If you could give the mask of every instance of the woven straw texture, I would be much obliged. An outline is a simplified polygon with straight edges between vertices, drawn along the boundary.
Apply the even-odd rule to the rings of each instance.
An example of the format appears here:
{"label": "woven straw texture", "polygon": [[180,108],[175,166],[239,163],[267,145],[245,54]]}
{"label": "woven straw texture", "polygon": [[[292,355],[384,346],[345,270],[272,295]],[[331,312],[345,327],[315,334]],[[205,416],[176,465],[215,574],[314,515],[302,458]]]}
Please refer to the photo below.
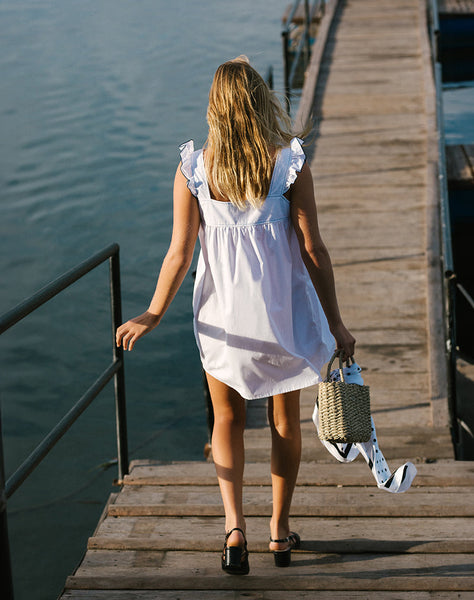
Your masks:
{"label": "woven straw texture", "polygon": [[340,443],[357,442],[366,442],[370,439],[371,433],[370,401],[369,386],[345,383],[341,381],[337,382],[326,381],[320,383],[318,387],[319,391],[318,403],[319,415],[319,437],[324,440]]}

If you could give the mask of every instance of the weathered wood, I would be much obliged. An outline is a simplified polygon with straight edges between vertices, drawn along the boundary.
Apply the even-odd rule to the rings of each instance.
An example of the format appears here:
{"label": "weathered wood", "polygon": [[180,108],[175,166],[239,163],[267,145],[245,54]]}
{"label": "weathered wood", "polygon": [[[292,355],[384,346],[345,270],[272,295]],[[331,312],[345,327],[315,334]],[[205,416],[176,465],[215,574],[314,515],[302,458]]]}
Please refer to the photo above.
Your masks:
{"label": "weathered wood", "polygon": [[[200,600],[243,600],[288,600],[288,591],[258,591],[243,590],[239,591],[227,590],[155,590],[151,591],[143,590],[134,591],[130,590],[67,590],[61,598],[68,600]],[[474,600],[474,592],[436,592],[424,591],[408,592],[362,591],[350,590],[350,600]],[[328,591],[318,590],[318,600],[348,600],[348,592]],[[299,591],[291,594],[292,598],[298,600],[314,600],[314,592]]]}
{"label": "weathered wood", "polygon": [[474,145],[446,145],[446,166],[448,183],[450,187],[457,188],[474,188]]}
{"label": "weathered wood", "polygon": [[[445,459],[453,457],[453,452],[451,444],[447,442],[441,445],[433,443],[426,439],[417,444],[410,445],[410,448],[402,447],[392,447],[389,454],[385,449],[386,458],[391,462],[395,461],[400,462],[407,460],[435,460],[441,458]],[[311,461],[334,462],[334,460],[322,446],[315,440],[312,446],[307,443],[303,446],[302,457],[302,461]],[[255,445],[246,450],[246,456],[248,460],[253,462],[264,461],[268,462],[270,459],[270,447],[262,442],[259,446]]]}
{"label": "weathered wood", "polygon": [[[298,486],[295,492],[292,508],[292,515],[297,516],[405,516],[410,517],[433,516],[474,516],[474,497],[469,488],[428,488],[412,488],[409,493],[400,495],[396,497],[374,487],[319,487]],[[217,489],[214,494],[209,493],[209,486],[127,486],[109,508],[109,515],[114,516],[157,516],[161,515],[176,516],[182,515],[209,516],[218,516],[223,514],[223,508]],[[271,514],[271,486],[261,486],[244,488],[245,512],[250,516],[265,516]]]}
{"label": "weathered wood", "polygon": [[447,145],[445,149],[446,151],[446,165],[448,182],[458,182],[472,178],[471,166],[463,150],[463,145]]}
{"label": "weathered wood", "polygon": [[471,169],[474,173],[474,144],[464,144],[463,147],[465,153],[469,161],[471,168]]}
{"label": "weathered wood", "polygon": [[[411,435],[412,434],[386,435],[381,428],[377,431],[379,443],[387,459],[397,460],[408,457],[414,459],[419,457],[432,458],[452,458],[452,444],[445,432],[436,432],[430,433],[426,431]],[[269,431],[250,430],[245,433],[245,443],[248,460],[256,462],[264,460],[270,451],[271,443]],[[332,457],[322,445],[317,437],[315,426],[312,422],[306,422],[302,424],[303,431],[307,434],[302,452],[303,461],[310,461],[319,460],[326,461]]]}
{"label": "weathered wood", "polygon": [[[474,552],[474,519],[458,518],[434,518],[422,517],[414,519],[391,517],[369,517],[346,517],[293,517],[291,526],[302,535],[301,550],[307,552],[332,553],[459,553]],[[97,534],[89,539],[88,549],[127,550],[171,550],[220,552],[223,542],[223,519],[219,517],[211,518],[194,517],[187,519],[179,519],[172,517],[134,517],[108,518],[102,523]],[[256,517],[247,517],[247,526],[249,533],[249,548],[251,552],[264,552],[268,550],[269,521]]]}
{"label": "weathered wood", "polygon": [[[132,463],[130,475],[126,476],[125,485],[207,485],[216,486],[216,478],[214,465],[206,462],[170,463],[163,464],[148,460],[137,460]],[[373,484],[373,479],[365,462],[358,458],[355,462],[348,464],[338,463],[335,459],[329,464],[317,462],[303,462],[300,467],[298,478],[298,485],[304,486],[311,485],[340,485],[342,480],[346,486],[363,486]],[[433,463],[416,463],[418,473],[415,480],[415,487],[423,486],[458,487],[463,486],[470,487],[474,486],[474,463],[469,461],[464,462],[460,461],[437,461]],[[244,482],[246,486],[259,485],[268,485],[270,481],[270,469],[268,463],[246,463],[244,474]]]}
{"label": "weathered wood", "polygon": [[440,14],[474,14],[474,0],[438,0],[438,9]]}
{"label": "weathered wood", "polygon": [[[157,552],[90,550],[74,576],[68,579],[66,587],[75,589],[203,589],[328,590],[395,590],[406,591],[457,590],[472,591],[474,587],[474,565],[471,554],[414,554],[404,555],[384,554],[346,555],[335,554],[295,553],[291,569],[277,575],[272,564],[273,558],[270,553],[253,553],[251,573],[248,577],[223,577],[220,565],[215,553],[199,552]],[[273,570],[273,577],[268,576],[269,567]]]}

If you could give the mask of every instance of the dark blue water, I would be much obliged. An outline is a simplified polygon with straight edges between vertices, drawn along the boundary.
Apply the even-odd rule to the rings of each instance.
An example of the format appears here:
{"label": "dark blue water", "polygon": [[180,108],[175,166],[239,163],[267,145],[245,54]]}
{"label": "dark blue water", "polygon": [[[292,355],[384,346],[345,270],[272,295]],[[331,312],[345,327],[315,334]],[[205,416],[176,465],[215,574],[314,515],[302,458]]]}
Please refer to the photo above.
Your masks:
{"label": "dark blue water", "polygon": [[[182,0],[14,0],[0,2],[0,71],[2,91],[0,98],[1,314],[95,251],[116,240],[121,247],[124,318],[145,311],[170,237],[172,218],[172,183],[178,160],[177,144],[192,138],[200,145],[206,138],[205,114],[209,84],[218,64],[243,52],[263,74],[273,64],[276,89],[282,89],[280,21],[287,0],[274,0],[258,3],[251,0],[194,2]],[[107,271],[104,265],[0,338],[1,394],[7,475],[14,469],[112,360]],[[110,385],[9,502],[9,524],[17,599],[53,598],[78,561],[97,522],[116,475],[115,466],[103,469],[116,455],[113,395]],[[191,327],[192,275],[188,276],[161,326],[127,355],[126,376],[131,458],[200,459],[207,438],[200,366]]]}
{"label": "dark blue water", "polygon": [[443,94],[443,104],[446,144],[474,144],[474,81],[467,81],[454,84],[445,84]]}

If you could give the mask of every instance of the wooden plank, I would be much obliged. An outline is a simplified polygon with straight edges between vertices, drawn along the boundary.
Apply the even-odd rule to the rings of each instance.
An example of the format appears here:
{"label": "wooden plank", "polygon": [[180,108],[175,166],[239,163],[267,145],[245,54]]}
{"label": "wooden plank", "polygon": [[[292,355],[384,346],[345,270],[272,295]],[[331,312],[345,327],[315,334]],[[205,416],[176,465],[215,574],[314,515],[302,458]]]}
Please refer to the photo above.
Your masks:
{"label": "wooden plank", "polygon": [[[443,429],[436,429],[420,425],[417,427],[412,426],[405,429],[400,428],[380,427],[377,428],[378,440],[381,446],[385,445],[389,448],[398,445],[410,445],[417,443],[417,439],[428,437],[435,443],[443,444],[446,440],[446,431]],[[316,429],[313,422],[302,422],[301,428],[304,435],[308,433],[308,439],[313,440],[316,433]],[[247,434],[249,438],[254,437],[258,437],[258,433],[262,433],[262,431],[248,430]]]}
{"label": "wooden plank", "polygon": [[[373,487],[319,487],[297,486],[292,506],[292,516],[403,516],[410,517],[433,516],[474,516],[474,497],[468,488],[411,488],[410,492],[395,496]],[[127,486],[113,504],[109,506],[109,516],[219,516],[224,514],[220,495],[216,486],[214,493],[210,492],[209,486]],[[250,516],[269,515],[271,511],[272,494],[270,486],[253,486],[244,488],[245,513]]]}
{"label": "wooden plank", "polygon": [[[328,147],[330,141],[340,146],[344,144],[337,144],[337,137],[344,140],[355,133],[365,135],[371,133],[380,139],[390,137],[397,139],[398,134],[404,137],[413,136],[419,140],[415,145],[416,150],[415,157],[425,155],[426,142],[424,138],[426,131],[425,115],[419,113],[393,114],[389,121],[385,115],[358,115],[351,118],[341,119],[322,118],[317,120],[318,130],[321,136],[330,136],[327,140]],[[374,78],[373,70],[367,71],[363,66],[358,70],[350,69],[351,76],[347,73],[349,69],[343,68],[336,69],[332,67],[329,71],[330,76],[337,78],[341,81],[350,76],[362,78],[368,81]],[[380,68],[380,76],[390,76],[399,81],[400,74],[387,71],[386,64],[384,69]],[[419,77],[419,70],[415,68],[410,72]],[[404,74],[408,71],[402,66],[399,71]],[[358,141],[354,138],[353,145]],[[408,127],[410,134],[406,132]],[[323,157],[317,157],[319,161]]]}
{"label": "wooden plank", "polygon": [[[424,517],[413,519],[394,517],[381,518],[373,517],[330,518],[308,517],[293,517],[291,523],[292,529],[299,532],[302,538],[302,551],[308,552],[350,554],[368,553],[474,553],[474,519],[460,518],[428,518]],[[147,550],[218,551],[222,549],[223,541],[224,522],[222,518],[208,517],[195,517],[187,519],[172,517],[109,517],[101,525],[96,535],[89,538],[88,549],[127,550]],[[268,550],[269,523],[267,519],[248,517],[246,521],[248,534],[249,548],[252,552],[264,552]]]}
{"label": "wooden plank", "polygon": [[474,14],[474,0],[438,0],[438,10],[440,14]]}
{"label": "wooden plank", "polygon": [[[125,476],[125,485],[204,485],[216,486],[216,477],[214,465],[203,461],[168,463],[163,464],[148,460],[138,460],[132,462],[130,475]],[[298,478],[298,485],[327,486],[340,484],[342,479],[345,485],[354,486],[363,486],[373,484],[373,479],[365,462],[359,459],[349,464],[338,463],[334,458],[330,464],[315,462],[303,462],[300,467]],[[439,461],[432,463],[416,463],[417,473],[415,481],[416,487],[434,486],[470,487],[474,486],[474,462],[468,461]],[[246,486],[270,484],[270,469],[267,463],[246,463],[244,474],[244,482]]]}
{"label": "wooden plank", "polygon": [[463,145],[448,145],[445,147],[446,153],[446,166],[448,182],[451,186],[469,185],[474,187],[474,171],[468,155]]}
{"label": "wooden plank", "polygon": [[[427,428],[431,427],[431,407],[429,403],[425,402],[421,402],[410,406],[395,404],[395,399],[394,395],[387,392],[377,394],[377,402],[372,402],[372,412],[378,432],[385,430],[395,421],[399,424],[409,426],[416,421]],[[309,399],[302,400],[301,407],[303,419],[311,420],[313,410],[315,401],[314,396]],[[357,332],[352,327],[351,332],[357,336]],[[391,458],[391,454],[387,453],[387,460]],[[388,449],[383,446],[384,453]]]}
{"label": "wooden plank", "polygon": [[[319,159],[316,171],[316,175],[323,175],[334,174],[340,175],[344,174],[357,173],[367,168],[367,157],[360,154],[355,156],[351,154],[346,156],[338,154],[339,159],[335,161],[333,156],[328,155],[323,158]],[[412,153],[408,152],[408,147],[406,152],[395,152],[391,155],[392,169],[401,169],[399,170],[412,169],[415,167],[424,168],[424,162],[421,156],[416,160]],[[387,163],[386,156],[382,155],[375,155],[370,166],[371,170],[382,171],[387,168]]]}
{"label": "wooden plank", "polygon": [[388,554],[342,555],[336,554],[294,553],[291,568],[276,572],[271,553],[251,553],[251,574],[247,577],[227,577],[222,575],[219,553],[165,552],[142,552],[134,551],[112,552],[104,550],[89,550],[82,564],[73,577],[68,578],[67,587],[73,589],[178,589],[320,590],[359,590],[436,591],[449,590],[472,591],[474,587],[474,563],[472,554],[421,554],[399,555]]}
{"label": "wooden plank", "polygon": [[[390,448],[390,453],[384,442],[384,450],[387,460],[401,462],[408,460],[423,461],[431,461],[441,459],[448,459],[453,457],[453,451],[451,443],[447,441],[441,445],[434,443],[426,443],[414,444],[407,448],[394,446]],[[314,444],[304,443],[302,453],[302,461],[316,461],[328,462],[335,463],[329,454],[315,439]],[[253,462],[268,462],[270,457],[270,446],[262,441],[261,444],[253,443],[251,447],[247,446],[246,453],[246,460]]]}
{"label": "wooden plank", "polygon": [[[379,445],[387,459],[396,460],[409,456],[413,458],[420,457],[448,458],[452,456],[452,444],[446,432],[439,433],[433,432],[427,427],[425,431],[417,435],[386,435],[382,429],[377,430]],[[320,442],[313,421],[302,423],[302,430],[305,437],[302,452],[303,461],[326,460],[331,457],[328,452]],[[250,430],[245,433],[245,444],[248,460],[263,461],[270,451],[271,445],[270,433],[265,430]]]}
{"label": "wooden plank", "polygon": [[[400,132],[397,136],[394,131],[391,136],[383,136],[376,132],[370,130],[365,132],[355,133],[335,141],[325,138],[318,140],[318,151],[325,156],[334,156],[334,160],[338,161],[342,154],[352,151],[359,153],[367,157],[367,161],[376,156],[386,156],[385,168],[389,167],[391,156],[397,157],[410,152],[411,149],[417,157],[423,150],[423,145],[422,134],[419,138],[418,143],[416,137],[405,136]],[[396,193],[390,183],[386,186],[388,192]],[[333,183],[337,190],[340,186],[338,180],[334,179]],[[319,166],[315,161],[313,170],[317,174]],[[316,190],[319,188],[319,178],[315,176]],[[403,187],[408,187],[404,181],[398,181],[399,185]],[[411,186],[408,191],[413,191]],[[383,226],[382,220],[379,224]]]}
{"label": "wooden plank", "polygon": [[[247,590],[236,591],[230,590],[155,590],[151,591],[143,590],[134,591],[130,590],[67,590],[61,597],[65,600],[196,600],[240,600],[244,597],[249,600],[288,600],[288,591],[263,591],[257,590],[253,591]],[[431,592],[427,591],[407,592],[362,591],[350,590],[350,600],[474,600],[474,592]],[[318,595],[318,600],[349,600],[347,591],[340,592],[336,591],[327,591],[319,590]],[[302,600],[314,600],[314,591],[291,593],[291,599]]]}
{"label": "wooden plank", "polygon": [[[424,195],[425,190],[421,188],[406,187],[402,185],[394,189],[393,187],[381,186],[377,189],[367,186],[354,189],[350,195],[351,212],[356,209],[365,208],[372,208],[375,213],[385,213],[385,202],[389,211],[401,206],[408,209],[419,207]],[[341,191],[338,187],[336,178],[333,187],[329,186],[319,187],[319,182],[315,180],[315,187],[316,199],[320,215],[335,210],[347,211],[347,206],[349,201],[347,196],[343,197]],[[385,254],[385,256],[414,256],[400,247],[397,253]],[[379,255],[373,250],[371,255],[367,254],[367,259],[372,258],[375,262]],[[355,260],[361,251],[358,247],[353,248]],[[384,201],[380,202],[381,194],[380,190],[382,190]],[[352,257],[352,253],[345,258],[349,261]],[[379,218],[383,223],[383,215],[379,214]],[[331,231],[325,231],[325,236]]]}
{"label": "wooden plank", "polygon": [[[350,541],[350,554],[381,553],[405,553],[409,554],[420,553],[426,554],[441,553],[474,553],[474,541],[460,538],[450,541],[431,541],[407,542],[388,540],[359,540]],[[193,551],[197,552],[208,551],[213,551],[217,552],[221,550],[223,543],[222,539],[214,545],[207,542],[201,546],[197,543],[176,542],[171,539],[167,541],[142,539],[106,538],[91,538],[88,545],[88,549],[101,549],[115,551],[133,550],[138,551]],[[334,553],[343,554],[349,550],[347,546],[349,540],[331,540],[311,543],[311,549],[316,553]],[[253,545],[253,551],[265,552],[265,543]]]}
{"label": "wooden plank", "polygon": [[474,175],[474,144],[464,144],[463,147],[465,153],[468,159],[471,170],[471,171]]}
{"label": "wooden plank", "polygon": [[[315,175],[318,187],[328,184],[335,185],[334,181],[337,180],[337,185],[338,189],[352,187],[378,187],[403,185],[423,188],[421,177],[424,170],[416,167],[409,169],[399,170],[387,168],[383,170],[370,170],[364,173],[360,171],[352,173],[321,173],[316,169]],[[415,222],[409,223],[407,219],[407,224],[418,228],[423,223]],[[370,147],[375,155],[379,145],[375,144]],[[336,101],[332,106],[333,110],[337,105]],[[399,235],[404,231],[398,231]],[[353,229],[354,235],[357,230]]]}

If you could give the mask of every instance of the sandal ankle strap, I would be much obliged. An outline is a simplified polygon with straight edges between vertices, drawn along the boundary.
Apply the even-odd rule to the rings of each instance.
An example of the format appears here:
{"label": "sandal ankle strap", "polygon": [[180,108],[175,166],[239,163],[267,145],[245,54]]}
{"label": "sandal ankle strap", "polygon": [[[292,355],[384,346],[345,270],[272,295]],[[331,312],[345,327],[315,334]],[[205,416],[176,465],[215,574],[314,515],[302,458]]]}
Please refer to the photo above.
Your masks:
{"label": "sandal ankle strap", "polygon": [[286,538],[280,539],[273,539],[270,535],[270,542],[277,543],[288,543],[292,541],[293,539],[296,540],[298,539],[298,534],[294,533],[295,532],[290,532],[290,533]]}
{"label": "sandal ankle strap", "polygon": [[226,533],[225,539],[226,543],[228,539],[232,533],[232,532],[237,531],[239,531],[242,535],[244,539],[244,542],[246,542],[246,537],[244,532],[241,528],[237,527],[235,527]]}
{"label": "sandal ankle strap", "polygon": [[290,536],[287,537],[282,539],[273,539],[272,537],[268,538],[270,539],[270,542],[277,543],[285,543],[290,541]]}

